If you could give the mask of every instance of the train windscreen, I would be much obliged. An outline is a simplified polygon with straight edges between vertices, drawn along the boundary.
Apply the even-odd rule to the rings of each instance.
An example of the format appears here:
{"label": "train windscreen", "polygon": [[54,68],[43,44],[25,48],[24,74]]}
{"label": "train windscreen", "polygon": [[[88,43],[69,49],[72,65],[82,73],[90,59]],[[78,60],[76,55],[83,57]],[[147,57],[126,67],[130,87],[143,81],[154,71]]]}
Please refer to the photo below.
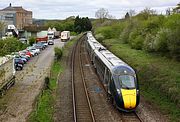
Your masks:
{"label": "train windscreen", "polygon": [[135,87],[135,78],[133,76],[129,75],[121,75],[113,77],[115,78],[115,83],[118,88],[129,89],[134,89]]}

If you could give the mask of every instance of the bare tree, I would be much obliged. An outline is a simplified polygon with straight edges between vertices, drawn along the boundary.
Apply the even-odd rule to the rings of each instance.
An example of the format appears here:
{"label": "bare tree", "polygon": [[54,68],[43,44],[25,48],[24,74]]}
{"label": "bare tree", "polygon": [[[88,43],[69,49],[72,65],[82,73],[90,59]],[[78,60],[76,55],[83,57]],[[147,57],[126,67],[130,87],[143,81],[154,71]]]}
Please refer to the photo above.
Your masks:
{"label": "bare tree", "polygon": [[166,15],[171,15],[171,10],[172,9],[168,8],[166,10]]}
{"label": "bare tree", "polygon": [[104,19],[107,18],[108,18],[109,14],[108,9],[102,8],[100,8],[100,9],[96,11],[95,16],[96,18],[100,19],[101,22],[104,22]]}
{"label": "bare tree", "polygon": [[115,16],[108,14],[108,17],[106,18],[111,19],[116,19],[116,16]]}
{"label": "bare tree", "polygon": [[130,9],[129,12],[128,12],[130,17],[134,16],[136,14],[135,10]]}
{"label": "bare tree", "polygon": [[146,13],[150,15],[154,15],[157,14],[157,11],[147,7],[142,11],[140,12],[142,13]]}

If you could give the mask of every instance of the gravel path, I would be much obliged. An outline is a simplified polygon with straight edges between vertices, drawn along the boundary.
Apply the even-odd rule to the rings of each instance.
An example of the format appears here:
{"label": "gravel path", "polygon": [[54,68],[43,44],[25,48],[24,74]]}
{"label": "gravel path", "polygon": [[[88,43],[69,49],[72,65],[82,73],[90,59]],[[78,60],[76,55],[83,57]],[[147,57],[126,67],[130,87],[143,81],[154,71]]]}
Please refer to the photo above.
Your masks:
{"label": "gravel path", "polygon": [[[6,95],[1,98],[0,101],[0,121],[5,122],[25,122],[29,115],[33,109],[33,105],[42,88],[44,84],[44,78],[49,75],[50,69],[50,67],[53,61],[54,57],[54,46],[49,46],[48,48],[43,51],[42,51],[40,55],[32,58],[26,65],[22,71],[18,71],[16,74],[16,82],[14,86],[10,89],[7,91]],[[55,46],[63,46],[64,43],[61,43],[60,40],[55,40]]]}
{"label": "gravel path", "polygon": [[70,50],[69,53],[68,57],[63,57],[65,68],[65,71],[61,74],[59,79],[58,82],[58,86],[56,96],[57,94],[56,99],[55,107],[54,120],[56,122],[72,122],[73,120],[73,115],[72,102],[72,98],[71,81],[71,59],[72,49],[68,49]]}

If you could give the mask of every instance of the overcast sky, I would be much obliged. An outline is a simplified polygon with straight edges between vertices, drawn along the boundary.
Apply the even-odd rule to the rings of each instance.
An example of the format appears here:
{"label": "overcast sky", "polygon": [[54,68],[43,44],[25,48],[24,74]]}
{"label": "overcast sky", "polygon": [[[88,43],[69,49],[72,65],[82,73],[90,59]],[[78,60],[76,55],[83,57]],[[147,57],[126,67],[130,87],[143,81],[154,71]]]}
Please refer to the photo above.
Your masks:
{"label": "overcast sky", "polygon": [[166,8],[171,8],[177,5],[180,1],[178,0],[0,0],[0,9],[2,9],[10,5],[8,4],[12,2],[12,6],[23,6],[23,8],[29,10],[33,11],[33,18],[42,19],[64,19],[70,16],[76,16],[78,15],[82,17],[87,16],[91,18],[95,18],[95,12],[100,8],[104,8],[108,9],[109,13],[117,18],[121,18],[124,17],[125,13],[131,9],[135,10],[137,12],[136,13],[142,10],[146,7],[149,7],[156,10],[160,13],[165,13]]}

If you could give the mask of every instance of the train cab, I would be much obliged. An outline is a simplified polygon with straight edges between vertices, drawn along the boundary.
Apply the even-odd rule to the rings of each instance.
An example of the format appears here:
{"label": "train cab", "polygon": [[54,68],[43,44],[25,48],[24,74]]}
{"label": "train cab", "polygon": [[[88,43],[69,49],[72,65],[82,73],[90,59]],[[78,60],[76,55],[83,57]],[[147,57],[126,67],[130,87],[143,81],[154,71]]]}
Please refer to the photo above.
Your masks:
{"label": "train cab", "polygon": [[113,96],[116,103],[117,108],[121,110],[128,111],[132,111],[138,106],[139,102],[139,87],[137,82],[137,78],[134,70],[130,67],[126,65],[121,65],[113,68],[112,73],[112,81],[109,86],[111,91],[110,91],[112,96]]}

